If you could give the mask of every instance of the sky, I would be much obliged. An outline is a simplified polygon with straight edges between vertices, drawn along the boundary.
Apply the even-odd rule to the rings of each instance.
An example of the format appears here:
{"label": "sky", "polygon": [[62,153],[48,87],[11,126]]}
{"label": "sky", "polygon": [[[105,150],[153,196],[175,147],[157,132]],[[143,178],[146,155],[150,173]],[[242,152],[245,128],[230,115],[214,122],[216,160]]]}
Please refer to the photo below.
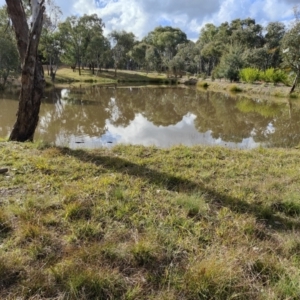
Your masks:
{"label": "sky", "polygon": [[[54,0],[56,4],[60,7],[63,13],[62,20],[71,15],[79,15],[97,13],[105,24],[105,28],[104,33],[107,34],[113,30],[123,30],[134,33],[139,41],[157,26],[170,26],[179,28],[186,33],[189,39],[196,41],[199,36],[201,28],[207,23],[212,23],[218,26],[223,22],[229,22],[234,19],[239,18],[243,19],[250,17],[255,19],[258,24],[265,25],[274,21],[281,21],[287,24],[293,17],[293,7],[299,3],[299,0]],[[0,6],[5,5],[5,0],[0,0]]]}

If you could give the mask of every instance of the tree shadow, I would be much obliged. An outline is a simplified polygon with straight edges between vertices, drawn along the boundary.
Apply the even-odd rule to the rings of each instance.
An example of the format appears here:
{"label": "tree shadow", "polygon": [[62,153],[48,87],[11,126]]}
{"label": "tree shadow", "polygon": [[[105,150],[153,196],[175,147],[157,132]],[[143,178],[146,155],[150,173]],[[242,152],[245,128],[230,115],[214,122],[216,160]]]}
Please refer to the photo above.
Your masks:
{"label": "tree shadow", "polygon": [[[111,171],[128,175],[142,178],[155,185],[160,189],[164,189],[180,193],[189,194],[201,193],[205,195],[208,203],[216,210],[226,207],[234,212],[242,214],[249,214],[255,217],[257,221],[263,223],[268,226],[272,226],[273,230],[282,231],[296,229],[300,229],[300,220],[294,214],[284,214],[281,205],[271,205],[267,206],[260,203],[249,203],[243,200],[229,196],[229,195],[220,193],[213,189],[204,185],[203,183],[196,182],[177,176],[172,175],[165,172],[160,172],[145,166],[134,163],[119,157],[105,156],[100,155],[83,150],[74,150],[67,148],[59,148],[62,155],[72,156],[84,162],[88,162],[105,169]],[[281,212],[281,216],[277,214]]]}

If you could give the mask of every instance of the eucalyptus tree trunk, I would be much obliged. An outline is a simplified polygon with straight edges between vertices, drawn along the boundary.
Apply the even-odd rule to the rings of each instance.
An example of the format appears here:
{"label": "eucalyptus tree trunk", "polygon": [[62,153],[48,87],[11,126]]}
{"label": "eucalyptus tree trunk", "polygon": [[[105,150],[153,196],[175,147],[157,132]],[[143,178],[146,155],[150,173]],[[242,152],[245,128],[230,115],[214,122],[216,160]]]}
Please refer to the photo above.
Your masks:
{"label": "eucalyptus tree trunk", "polygon": [[9,140],[22,142],[27,141],[33,141],[34,133],[38,123],[41,100],[43,95],[44,87],[44,75],[42,65],[38,58],[37,53],[38,46],[42,29],[43,14],[45,9],[44,4],[44,0],[31,0],[31,27],[29,27],[23,5],[21,0],[6,0],[8,13],[12,21],[16,37],[18,49],[22,64],[21,83],[21,90],[17,115],[17,119],[9,138]]}

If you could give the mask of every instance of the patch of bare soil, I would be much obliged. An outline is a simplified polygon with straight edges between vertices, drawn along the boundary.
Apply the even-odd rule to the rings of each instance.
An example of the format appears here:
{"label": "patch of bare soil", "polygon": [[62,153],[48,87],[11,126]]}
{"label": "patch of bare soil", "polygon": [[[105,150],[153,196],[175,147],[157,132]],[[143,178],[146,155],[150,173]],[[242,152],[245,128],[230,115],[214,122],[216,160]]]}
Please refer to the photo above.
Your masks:
{"label": "patch of bare soil", "polygon": [[25,192],[25,190],[23,188],[19,187],[15,187],[11,188],[0,188],[0,205],[1,203],[1,202],[5,200],[5,199],[9,197],[17,194],[21,194]]}

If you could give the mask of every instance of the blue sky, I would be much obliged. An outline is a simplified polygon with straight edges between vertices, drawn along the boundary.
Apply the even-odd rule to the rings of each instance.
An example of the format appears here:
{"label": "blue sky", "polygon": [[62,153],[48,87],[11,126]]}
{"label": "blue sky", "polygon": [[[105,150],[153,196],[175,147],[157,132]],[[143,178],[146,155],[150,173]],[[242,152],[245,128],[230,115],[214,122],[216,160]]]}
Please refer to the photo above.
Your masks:
{"label": "blue sky", "polygon": [[[293,18],[293,6],[300,4],[300,0],[52,0],[63,10],[63,19],[73,14],[77,15],[97,13],[103,20],[105,24],[105,33],[109,33],[112,30],[124,30],[133,32],[139,40],[142,38],[150,31],[160,25],[169,25],[174,27],[178,27],[185,32],[190,39],[196,40],[202,27],[207,23],[214,23],[215,25],[238,18],[245,18],[250,17],[255,19],[257,23],[264,25],[271,21],[282,21],[286,23]],[[4,5],[6,0],[0,0],[0,5]]]}

